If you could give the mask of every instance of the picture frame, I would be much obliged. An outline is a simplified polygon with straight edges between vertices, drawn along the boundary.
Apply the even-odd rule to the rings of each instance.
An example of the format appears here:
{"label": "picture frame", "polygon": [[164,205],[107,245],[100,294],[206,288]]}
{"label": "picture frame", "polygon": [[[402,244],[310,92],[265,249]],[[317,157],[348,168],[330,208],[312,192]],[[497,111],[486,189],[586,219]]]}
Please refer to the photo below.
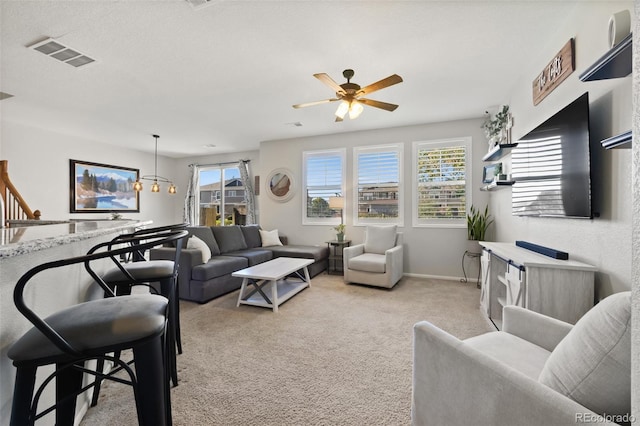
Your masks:
{"label": "picture frame", "polygon": [[285,202],[291,199],[295,192],[295,183],[292,172],[285,168],[278,168],[269,173],[265,182],[265,191],[271,199],[280,202]]}
{"label": "picture frame", "polygon": [[483,167],[483,172],[482,183],[488,184],[494,182],[502,172],[502,163],[494,163],[496,164],[487,165]]}
{"label": "picture frame", "polygon": [[136,213],[140,211],[140,204],[139,193],[133,189],[133,183],[139,179],[139,169],[111,165],[85,161],[70,159],[70,213]]}

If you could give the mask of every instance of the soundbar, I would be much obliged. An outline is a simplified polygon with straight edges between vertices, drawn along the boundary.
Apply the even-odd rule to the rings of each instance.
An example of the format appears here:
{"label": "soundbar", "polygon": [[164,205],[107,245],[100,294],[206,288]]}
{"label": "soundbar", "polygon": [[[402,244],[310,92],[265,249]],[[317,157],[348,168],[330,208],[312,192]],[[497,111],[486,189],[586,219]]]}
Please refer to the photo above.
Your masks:
{"label": "soundbar", "polygon": [[546,247],[528,242],[524,241],[516,241],[516,246],[518,246],[541,254],[549,257],[561,260],[568,260],[569,254],[566,252]]}

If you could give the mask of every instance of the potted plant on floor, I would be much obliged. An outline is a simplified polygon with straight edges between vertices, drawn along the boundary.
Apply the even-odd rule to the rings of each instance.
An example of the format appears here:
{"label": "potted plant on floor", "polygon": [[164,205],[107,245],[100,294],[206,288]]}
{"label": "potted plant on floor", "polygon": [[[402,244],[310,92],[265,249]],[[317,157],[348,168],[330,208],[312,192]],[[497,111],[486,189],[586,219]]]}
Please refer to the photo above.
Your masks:
{"label": "potted plant on floor", "polygon": [[478,241],[484,241],[486,237],[486,233],[488,228],[494,221],[488,211],[488,204],[482,212],[471,205],[469,213],[467,215],[467,226],[469,243],[467,248],[469,252],[479,253],[481,249]]}

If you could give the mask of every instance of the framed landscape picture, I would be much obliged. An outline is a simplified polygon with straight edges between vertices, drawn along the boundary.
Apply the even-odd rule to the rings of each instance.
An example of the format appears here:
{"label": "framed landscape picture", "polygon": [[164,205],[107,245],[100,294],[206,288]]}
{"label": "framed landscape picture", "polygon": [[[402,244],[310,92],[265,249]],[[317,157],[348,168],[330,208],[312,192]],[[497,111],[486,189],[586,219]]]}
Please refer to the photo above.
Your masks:
{"label": "framed landscape picture", "polygon": [[70,159],[70,213],[106,213],[139,212],[139,193],[133,190],[133,184],[139,179],[139,169],[135,169],[104,164],[76,160]]}

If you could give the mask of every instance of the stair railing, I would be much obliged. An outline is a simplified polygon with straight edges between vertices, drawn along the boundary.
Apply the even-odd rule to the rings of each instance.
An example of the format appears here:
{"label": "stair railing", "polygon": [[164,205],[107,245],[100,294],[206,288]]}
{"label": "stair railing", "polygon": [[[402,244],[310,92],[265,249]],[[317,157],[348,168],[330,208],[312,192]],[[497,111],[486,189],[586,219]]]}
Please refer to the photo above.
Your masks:
{"label": "stair railing", "polygon": [[7,226],[9,220],[27,220],[25,219],[39,220],[41,215],[39,210],[32,211],[11,181],[8,175],[8,160],[0,160],[0,193],[2,197],[2,226]]}

